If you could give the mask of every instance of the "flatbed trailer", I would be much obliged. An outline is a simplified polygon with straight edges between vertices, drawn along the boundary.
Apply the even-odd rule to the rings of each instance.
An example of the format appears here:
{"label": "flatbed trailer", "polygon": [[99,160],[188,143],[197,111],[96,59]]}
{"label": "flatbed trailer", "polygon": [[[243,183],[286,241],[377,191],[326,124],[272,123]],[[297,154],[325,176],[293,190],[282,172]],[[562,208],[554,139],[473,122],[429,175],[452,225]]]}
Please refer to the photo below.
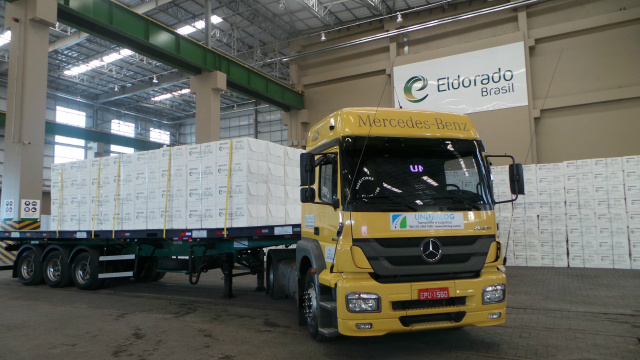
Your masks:
{"label": "flatbed trailer", "polygon": [[[257,290],[264,290],[264,248],[295,245],[300,239],[300,224],[285,224],[238,228],[125,230],[109,231],[0,231],[0,240],[8,240],[12,243],[6,247],[6,251],[17,251],[17,260],[13,268],[13,278],[17,277],[25,285],[39,284],[43,281],[52,287],[68,286],[70,280],[80,289],[92,290],[103,286],[106,279],[130,277],[142,282],[159,280],[166,272],[175,272],[188,274],[190,284],[197,284],[202,273],[214,269],[221,269],[224,275],[224,297],[233,298],[233,277],[247,275],[257,275]],[[236,263],[247,270],[238,274],[233,271]]]}

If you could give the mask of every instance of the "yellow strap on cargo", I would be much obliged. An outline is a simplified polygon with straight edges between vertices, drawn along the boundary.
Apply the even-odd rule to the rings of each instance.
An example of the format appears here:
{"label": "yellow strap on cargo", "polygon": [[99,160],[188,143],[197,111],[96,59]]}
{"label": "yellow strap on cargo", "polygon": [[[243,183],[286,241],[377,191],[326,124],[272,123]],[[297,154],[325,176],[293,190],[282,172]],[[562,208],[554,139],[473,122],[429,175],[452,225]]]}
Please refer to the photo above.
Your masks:
{"label": "yellow strap on cargo", "polygon": [[167,212],[168,210],[168,204],[170,187],[171,171],[171,167],[172,149],[173,148],[169,147],[169,158],[168,167],[167,182],[165,200],[164,222],[163,229],[163,238],[166,238]]}
{"label": "yellow strap on cargo", "polygon": [[97,206],[99,198],[100,191],[101,171],[101,164],[102,158],[99,158],[98,169],[98,170],[95,199],[94,204],[94,211],[92,219],[92,233],[91,238],[94,238],[95,229],[95,225],[97,212]]}
{"label": "yellow strap on cargo", "polygon": [[57,218],[56,229],[56,237],[60,236],[59,235],[60,216],[62,199],[62,195],[63,195],[62,191],[64,182],[63,181],[63,170],[64,166],[62,164],[60,167],[60,186],[58,200]]}
{"label": "yellow strap on cargo", "polygon": [[228,172],[227,181],[226,202],[225,210],[224,229],[224,236],[226,239],[227,235],[227,224],[228,212],[229,200],[230,186],[230,182],[232,167],[232,154],[233,148],[232,139],[230,139],[229,148]]}
{"label": "yellow strap on cargo", "polygon": [[122,156],[118,154],[118,167],[117,174],[116,187],[116,191],[114,205],[113,225],[112,232],[112,238],[115,238],[115,233],[117,214],[117,209],[119,196],[120,188],[121,166],[121,160]]}

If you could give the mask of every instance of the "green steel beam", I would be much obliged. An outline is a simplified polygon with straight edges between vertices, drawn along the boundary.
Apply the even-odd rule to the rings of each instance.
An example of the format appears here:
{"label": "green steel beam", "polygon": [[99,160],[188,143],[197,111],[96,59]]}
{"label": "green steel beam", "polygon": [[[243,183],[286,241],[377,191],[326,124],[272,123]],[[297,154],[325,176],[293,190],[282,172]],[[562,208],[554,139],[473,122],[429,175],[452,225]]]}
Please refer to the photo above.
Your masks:
{"label": "green steel beam", "polygon": [[[45,133],[49,134],[58,135],[90,141],[135,148],[136,151],[146,151],[161,148],[164,144],[141,139],[132,138],[93,129],[88,129],[50,121],[45,121]],[[6,121],[6,112],[0,112],[0,128],[4,128]]]}
{"label": "green steel beam", "polygon": [[204,45],[122,5],[109,0],[58,0],[58,21],[65,24],[133,51],[190,74],[195,75],[205,72],[220,71],[226,74],[229,88],[250,97],[273,105],[286,111],[304,108],[304,97],[302,93],[277,80],[219,52]]}

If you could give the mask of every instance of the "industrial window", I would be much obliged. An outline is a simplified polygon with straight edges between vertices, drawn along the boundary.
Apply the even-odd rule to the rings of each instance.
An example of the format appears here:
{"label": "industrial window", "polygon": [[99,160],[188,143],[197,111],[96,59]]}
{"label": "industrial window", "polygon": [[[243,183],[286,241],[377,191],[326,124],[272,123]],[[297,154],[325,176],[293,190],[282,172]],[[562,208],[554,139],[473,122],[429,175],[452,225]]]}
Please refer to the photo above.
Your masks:
{"label": "industrial window", "polygon": [[135,133],[135,124],[128,122],[122,121],[117,119],[113,119],[111,122],[111,133],[130,137],[134,137]]}
{"label": "industrial window", "polygon": [[[85,141],[82,139],[71,138],[58,135],[55,136],[54,159],[54,163],[61,163],[85,159]],[[86,114],[83,112],[58,106],[56,108],[56,122],[85,128],[86,124]]]}
{"label": "industrial window", "polygon": [[112,155],[121,154],[127,154],[134,153],[134,148],[121,146],[115,145],[110,145],[110,151]]}
{"label": "industrial window", "polygon": [[161,143],[170,144],[170,135],[169,131],[162,130],[160,129],[150,128],[149,136],[151,141],[159,142]]}

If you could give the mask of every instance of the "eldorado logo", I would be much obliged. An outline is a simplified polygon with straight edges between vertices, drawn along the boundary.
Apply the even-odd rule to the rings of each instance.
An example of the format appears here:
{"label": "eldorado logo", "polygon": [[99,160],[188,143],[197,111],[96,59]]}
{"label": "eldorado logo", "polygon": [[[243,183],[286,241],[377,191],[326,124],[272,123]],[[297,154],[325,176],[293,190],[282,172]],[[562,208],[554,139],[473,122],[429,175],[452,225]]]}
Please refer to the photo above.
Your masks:
{"label": "eldorado logo", "polygon": [[413,76],[407,80],[404,86],[404,93],[405,97],[409,102],[413,103],[417,103],[421,102],[428,97],[428,94],[420,98],[415,97],[412,92],[415,85],[420,87],[415,91],[421,91],[425,89],[428,85],[428,81],[425,77],[421,76]]}
{"label": "eldorado logo", "polygon": [[406,229],[407,227],[407,219],[406,215],[402,214],[392,214],[391,216],[392,228],[397,229]]}

